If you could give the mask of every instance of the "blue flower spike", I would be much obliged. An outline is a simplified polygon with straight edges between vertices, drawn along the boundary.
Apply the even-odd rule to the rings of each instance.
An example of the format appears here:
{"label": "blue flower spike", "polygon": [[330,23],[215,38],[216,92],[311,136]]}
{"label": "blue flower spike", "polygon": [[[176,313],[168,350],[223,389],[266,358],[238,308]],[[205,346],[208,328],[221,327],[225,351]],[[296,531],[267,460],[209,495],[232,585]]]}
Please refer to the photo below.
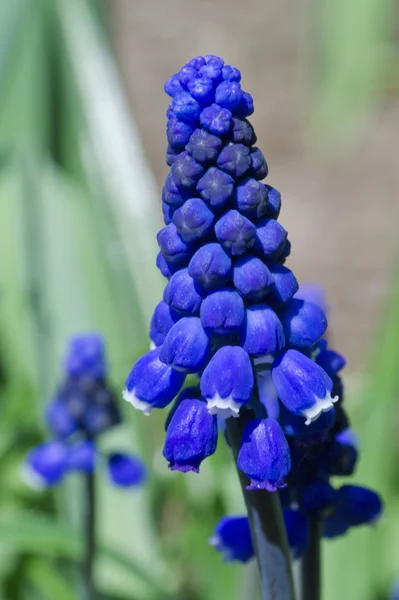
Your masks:
{"label": "blue flower spike", "polygon": [[278,422],[270,418],[264,419],[255,419],[246,424],[237,461],[238,468],[250,478],[250,484],[246,489],[251,490],[265,489],[270,492],[274,492],[279,488],[286,486],[285,479],[291,468],[290,450],[282,429]]}

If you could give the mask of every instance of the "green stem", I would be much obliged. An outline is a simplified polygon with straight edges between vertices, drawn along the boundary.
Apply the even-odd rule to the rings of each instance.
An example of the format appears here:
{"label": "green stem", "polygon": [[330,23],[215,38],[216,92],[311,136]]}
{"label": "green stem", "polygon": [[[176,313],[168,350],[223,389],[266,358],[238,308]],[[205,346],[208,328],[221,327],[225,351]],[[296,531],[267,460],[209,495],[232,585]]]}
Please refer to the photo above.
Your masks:
{"label": "green stem", "polygon": [[94,584],[93,569],[94,565],[96,545],[95,534],[96,507],[95,488],[95,478],[94,473],[90,473],[85,476],[85,481],[86,487],[85,494],[86,510],[84,516],[84,521],[83,525],[85,534],[85,552],[83,564],[83,596],[84,600],[95,600],[96,596]]}
{"label": "green stem", "polygon": [[320,600],[321,596],[321,524],[320,520],[317,516],[309,519],[309,541],[302,560],[301,595],[301,600]]}
{"label": "green stem", "polygon": [[[290,556],[278,493],[271,493],[265,490],[253,491],[247,491],[246,487],[249,483],[248,477],[238,470],[241,485],[248,512],[252,537],[260,574],[262,600],[295,600],[295,597]],[[254,417],[252,412],[246,411],[237,419],[231,418],[226,421],[227,433],[236,461],[240,447],[244,428],[247,421]]]}

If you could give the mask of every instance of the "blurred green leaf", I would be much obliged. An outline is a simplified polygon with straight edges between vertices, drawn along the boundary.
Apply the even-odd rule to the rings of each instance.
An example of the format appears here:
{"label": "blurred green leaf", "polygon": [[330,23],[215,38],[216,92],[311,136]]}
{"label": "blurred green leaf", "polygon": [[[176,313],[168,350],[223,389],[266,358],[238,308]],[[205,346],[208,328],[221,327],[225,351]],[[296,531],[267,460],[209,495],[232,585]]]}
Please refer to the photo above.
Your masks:
{"label": "blurred green leaf", "polygon": [[76,593],[64,577],[53,566],[42,560],[30,560],[26,568],[26,578],[40,594],[40,598],[44,600],[76,600]]}

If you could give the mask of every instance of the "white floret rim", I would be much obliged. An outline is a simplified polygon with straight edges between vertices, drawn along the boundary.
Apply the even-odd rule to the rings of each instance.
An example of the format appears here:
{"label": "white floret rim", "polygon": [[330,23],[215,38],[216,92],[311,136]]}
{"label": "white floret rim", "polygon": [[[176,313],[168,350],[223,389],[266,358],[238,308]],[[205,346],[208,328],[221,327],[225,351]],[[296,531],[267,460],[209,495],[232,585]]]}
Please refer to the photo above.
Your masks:
{"label": "white floret rim", "polygon": [[209,399],[207,399],[207,406],[209,414],[219,416],[224,419],[232,417],[237,418],[239,415],[239,410],[242,405],[242,402],[237,402],[233,399],[231,395],[225,398],[221,398],[217,393],[216,395]]}
{"label": "white floret rim", "polygon": [[301,411],[303,415],[306,419],[305,424],[309,425],[318,419],[322,412],[327,412],[332,408],[334,403],[338,401],[339,397],[338,396],[332,397],[329,393],[323,398],[315,397],[315,401],[314,405]]}
{"label": "white floret rim", "polygon": [[123,390],[122,395],[124,399],[137,409],[142,411],[146,416],[149,416],[153,406],[149,403],[139,399],[134,392],[134,387],[130,392],[126,389]]}

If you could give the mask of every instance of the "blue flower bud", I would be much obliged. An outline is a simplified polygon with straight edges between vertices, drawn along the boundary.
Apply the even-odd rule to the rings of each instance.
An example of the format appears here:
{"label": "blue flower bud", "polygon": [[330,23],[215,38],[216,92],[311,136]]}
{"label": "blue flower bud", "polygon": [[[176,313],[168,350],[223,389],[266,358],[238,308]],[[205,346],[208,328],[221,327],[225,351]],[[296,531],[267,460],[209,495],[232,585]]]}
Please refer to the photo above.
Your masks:
{"label": "blue flower bud", "polygon": [[344,515],[338,510],[334,510],[325,515],[322,521],[323,528],[322,530],[322,534],[324,538],[333,539],[340,536],[344,535],[349,529],[350,525]]}
{"label": "blue flower bud", "polygon": [[161,252],[157,253],[156,264],[157,267],[165,278],[170,278],[173,273],[175,270],[172,266],[167,264]]}
{"label": "blue flower bud", "polygon": [[146,480],[147,476],[146,468],[142,460],[135,456],[119,453],[113,453],[108,456],[108,472],[111,483],[119,487],[128,488],[140,485]]}
{"label": "blue flower bud", "polygon": [[196,129],[190,138],[189,142],[186,147],[187,150],[192,157],[199,163],[206,164],[215,161],[219,153],[222,143],[220,138],[202,129]]}
{"label": "blue flower bud", "polygon": [[275,312],[267,304],[256,304],[247,308],[245,322],[240,337],[241,344],[248,354],[257,356],[274,354],[283,350],[285,346],[285,338],[283,328]]}
{"label": "blue flower bud", "polygon": [[234,290],[230,288],[224,288],[211,293],[203,300],[200,311],[201,322],[203,327],[207,333],[212,334],[225,335],[239,331],[244,321],[245,313],[244,303],[240,295]]}
{"label": "blue flower bud", "polygon": [[214,535],[209,539],[209,543],[223,556],[223,560],[227,562],[234,561],[239,561],[243,563],[248,562],[254,555],[254,551],[248,518],[244,516],[225,516],[220,519],[215,528]]}
{"label": "blue flower bud", "polygon": [[191,66],[198,70],[203,66],[206,64],[205,58],[201,56],[197,56],[190,60],[187,64],[187,66]]}
{"label": "blue flower bud", "polygon": [[124,399],[140,410],[149,415],[153,408],[163,408],[169,404],[181,389],[186,375],[170,368],[159,360],[159,355],[160,349],[158,348],[147,353],[138,360],[133,367],[126,381],[126,388],[123,393]]}
{"label": "blue flower bud", "polygon": [[45,411],[45,416],[47,425],[52,434],[61,438],[67,438],[78,430],[79,426],[76,420],[70,412],[65,402],[57,399],[48,404]]}
{"label": "blue flower bud", "polygon": [[238,143],[243,144],[247,146],[250,146],[256,142],[256,135],[250,123],[245,119],[233,118],[231,123],[231,127],[229,133],[229,137],[233,143]]}
{"label": "blue flower bud", "polygon": [[73,443],[68,449],[66,465],[67,470],[86,473],[91,473],[95,471],[96,447],[93,441],[85,439]]}
{"label": "blue flower bud", "polygon": [[173,309],[180,313],[184,313],[188,315],[194,315],[198,314],[202,300],[202,293],[201,289],[195,281],[188,273],[188,269],[182,269],[173,274],[165,288],[163,296],[164,301]]}
{"label": "blue flower bud", "polygon": [[178,119],[189,122],[195,122],[199,118],[201,109],[199,103],[187,92],[183,92],[173,97],[171,105],[171,109]]}
{"label": "blue flower bud", "polygon": [[204,173],[204,169],[202,165],[198,163],[185,151],[177,156],[171,168],[173,179],[179,191],[186,193],[192,190],[194,190],[199,180]]}
{"label": "blue flower bud", "polygon": [[251,162],[250,160],[248,147],[242,144],[229,143],[220,153],[217,160],[217,164],[219,168],[235,178],[242,177],[248,171]]}
{"label": "blue flower bud", "polygon": [[174,181],[171,173],[169,173],[165,181],[162,191],[162,202],[167,204],[174,208],[178,208],[184,204],[185,198],[181,194],[178,189]]}
{"label": "blue flower bud", "polygon": [[198,77],[193,79],[188,82],[188,88],[193,98],[201,105],[206,105],[211,104],[214,100],[214,84],[212,80],[206,77]]}
{"label": "blue flower bud", "polygon": [[101,335],[94,333],[88,333],[84,334],[79,334],[71,337],[68,342],[68,346],[64,362],[64,365],[67,376],[74,377],[86,376],[95,379],[99,379],[105,377],[107,368],[104,353],[104,341]]}
{"label": "blue flower bud", "polygon": [[273,278],[268,268],[259,258],[249,255],[238,258],[234,263],[233,268],[233,283],[239,293],[246,298],[252,301],[259,301],[267,294],[273,282]]}
{"label": "blue flower bud", "polygon": [[220,209],[224,207],[233,194],[234,188],[234,180],[226,173],[214,167],[210,167],[199,181],[197,185],[197,190],[203,199],[214,209]]}
{"label": "blue flower bud", "polygon": [[241,117],[247,117],[254,113],[254,102],[252,97],[248,92],[243,92],[243,96],[238,106],[234,110],[235,115]]}
{"label": "blue flower bud", "polygon": [[257,233],[256,234],[256,239],[254,247],[254,251],[262,258],[267,261],[274,260],[279,257],[286,241],[287,232],[280,224],[277,220],[266,218],[256,224]]}
{"label": "blue flower bud", "polygon": [[34,487],[45,487],[58,484],[62,479],[66,471],[68,450],[68,446],[63,442],[57,440],[53,440],[39,445],[32,449],[28,454],[25,460],[25,474],[28,481]]}
{"label": "blue flower bud", "polygon": [[216,222],[215,229],[216,236],[224,248],[230,252],[233,256],[243,254],[255,244],[256,228],[254,224],[236,210],[229,210]]}
{"label": "blue flower bud", "polygon": [[166,336],[159,355],[161,361],[179,371],[187,373],[195,373],[204,367],[206,361],[210,350],[210,346],[209,339],[202,326],[199,318],[195,317],[184,317],[174,324]]}
{"label": "blue flower bud", "polygon": [[305,516],[301,511],[292,509],[284,509],[283,515],[288,541],[293,559],[299,559],[303,554],[307,546],[309,538],[309,527],[308,522]]}
{"label": "blue flower bud", "polygon": [[236,81],[228,81],[226,80],[219,84],[215,91],[215,101],[218,105],[231,111],[233,111],[240,103],[243,97],[243,94],[240,83]]}
{"label": "blue flower bud", "polygon": [[238,346],[224,346],[218,350],[212,358],[202,374],[200,385],[202,395],[207,401],[208,409],[211,414],[217,414],[224,418],[233,417],[237,417],[241,406],[249,401],[252,393],[254,382],[254,377],[250,359],[246,351],[242,348]]}
{"label": "blue flower bud", "polygon": [[166,154],[166,164],[170,167],[173,163],[178,153],[173,150],[170,145],[171,144],[168,144]]}
{"label": "blue flower bud", "polygon": [[266,489],[270,492],[276,491],[280,487],[285,487],[284,479],[291,469],[290,450],[282,429],[276,420],[268,418],[266,419],[255,419],[250,421],[245,425],[241,445],[237,459],[237,467],[250,478],[250,485],[245,489],[250,490]]}
{"label": "blue flower bud", "polygon": [[165,421],[165,431],[167,431],[172,418],[180,404],[187,399],[196,399],[201,400],[201,392],[199,386],[193,386],[185,388],[181,391],[177,397],[168,413],[167,417]]}
{"label": "blue flower bud", "polygon": [[250,151],[250,175],[257,180],[261,180],[265,178],[268,174],[268,167],[265,159],[263,154],[259,148],[254,147]]}
{"label": "blue flower bud", "polygon": [[150,338],[157,347],[163,344],[165,337],[169,331],[179,319],[180,315],[171,309],[164,301],[160,301],[156,307],[153,314],[150,327]]}
{"label": "blue flower bud", "polygon": [[267,190],[265,186],[252,178],[246,178],[240,182],[236,189],[236,204],[239,211],[250,219],[258,219],[266,214],[268,198]]}
{"label": "blue flower bud", "polygon": [[298,288],[298,283],[292,271],[282,265],[276,263],[267,265],[273,277],[274,282],[269,291],[268,302],[273,306],[279,306],[283,304],[293,297]]}
{"label": "blue flower bud", "polygon": [[173,216],[176,210],[177,209],[163,202],[162,203],[162,210],[163,218],[165,225],[169,225],[172,222]]}
{"label": "blue flower bud", "polygon": [[216,449],[218,433],[216,417],[209,414],[205,403],[196,399],[185,399],[179,405],[171,420],[167,430],[163,452],[171,470],[178,470],[182,472],[193,471],[198,473],[201,462],[206,458],[214,453]]}
{"label": "blue flower bud", "polygon": [[279,257],[279,262],[282,264],[284,264],[286,258],[290,255],[291,251],[291,244],[289,240],[287,238],[281,253]]}
{"label": "blue flower bud", "polygon": [[200,125],[215,135],[222,135],[228,132],[230,127],[232,116],[231,112],[228,109],[222,108],[216,104],[213,104],[203,109],[200,115]]}
{"label": "blue flower bud", "polygon": [[315,436],[319,436],[327,432],[334,425],[335,412],[334,408],[332,408],[326,412],[321,413],[317,420],[307,425],[301,416],[294,415],[291,411],[286,408],[284,404],[280,403],[280,410],[278,419],[283,429],[284,433],[288,436],[305,437],[306,439],[310,439]]}
{"label": "blue flower bud", "polygon": [[316,359],[317,364],[326,371],[326,372],[331,378],[335,377],[337,373],[343,369],[346,365],[346,360],[344,356],[333,350],[326,348],[317,354]]}
{"label": "blue flower bud", "polygon": [[215,218],[213,213],[208,207],[202,199],[198,198],[191,198],[186,201],[181,208],[177,209],[173,216],[173,223],[176,227],[179,234],[185,242],[191,242],[204,237],[212,230]]}
{"label": "blue flower bud", "polygon": [[171,76],[169,80],[165,83],[164,88],[165,92],[171,97],[173,98],[175,96],[184,92],[184,89],[177,75],[177,74]]}
{"label": "blue flower bud", "polygon": [[235,81],[239,82],[241,79],[241,75],[240,71],[236,67],[229,65],[225,65],[222,69],[222,76],[224,80],[229,81]]}
{"label": "blue flower bud", "polygon": [[208,289],[216,287],[220,287],[226,284],[230,278],[232,270],[232,263],[231,259],[219,243],[209,243],[199,248],[194,255],[189,263],[188,270],[189,275],[199,283],[203,288]]}
{"label": "blue flower bud", "polygon": [[206,54],[204,58],[206,64],[208,65],[212,65],[220,69],[222,69],[224,65],[224,63],[223,59],[215,55],[210,54]]}
{"label": "blue flower bud", "polygon": [[198,73],[196,68],[192,66],[187,64],[181,68],[177,75],[179,80],[184,88],[187,88],[190,81],[191,80],[197,77]]}
{"label": "blue flower bud", "polygon": [[332,381],[320,367],[311,360],[296,350],[290,349],[274,361],[272,369],[272,377],[278,396],[283,403],[292,413],[306,417],[306,424],[309,424],[320,416],[321,412],[330,410],[333,404],[338,398],[331,398]]}
{"label": "blue flower bud", "polygon": [[280,213],[281,207],[281,195],[279,191],[271,186],[267,184],[265,184],[268,191],[268,204],[267,217],[277,219]]}
{"label": "blue flower bud", "polygon": [[194,125],[174,118],[168,121],[166,129],[167,137],[168,142],[172,149],[173,150],[178,152],[183,149],[188,143],[191,136],[195,129]]}
{"label": "blue flower bud", "polygon": [[217,85],[222,79],[222,73],[221,69],[215,64],[206,64],[200,68],[198,72],[201,77],[209,79],[213,82],[213,85]]}
{"label": "blue flower bud", "polygon": [[159,231],[157,235],[157,239],[159,247],[164,258],[167,263],[176,267],[184,266],[187,265],[191,257],[192,251],[191,245],[184,241],[179,234],[175,225],[171,223]]}
{"label": "blue flower bud", "polygon": [[286,338],[290,345],[296,348],[303,349],[310,349],[324,334],[327,328],[327,319],[323,311],[315,304],[294,298],[291,298],[278,312],[280,320],[283,325]]}
{"label": "blue flower bud", "polygon": [[359,526],[368,523],[373,523],[381,516],[383,508],[382,502],[380,496],[375,492],[370,489],[361,486],[353,485],[345,485],[337,490],[338,505],[339,509],[345,517],[351,526]]}

